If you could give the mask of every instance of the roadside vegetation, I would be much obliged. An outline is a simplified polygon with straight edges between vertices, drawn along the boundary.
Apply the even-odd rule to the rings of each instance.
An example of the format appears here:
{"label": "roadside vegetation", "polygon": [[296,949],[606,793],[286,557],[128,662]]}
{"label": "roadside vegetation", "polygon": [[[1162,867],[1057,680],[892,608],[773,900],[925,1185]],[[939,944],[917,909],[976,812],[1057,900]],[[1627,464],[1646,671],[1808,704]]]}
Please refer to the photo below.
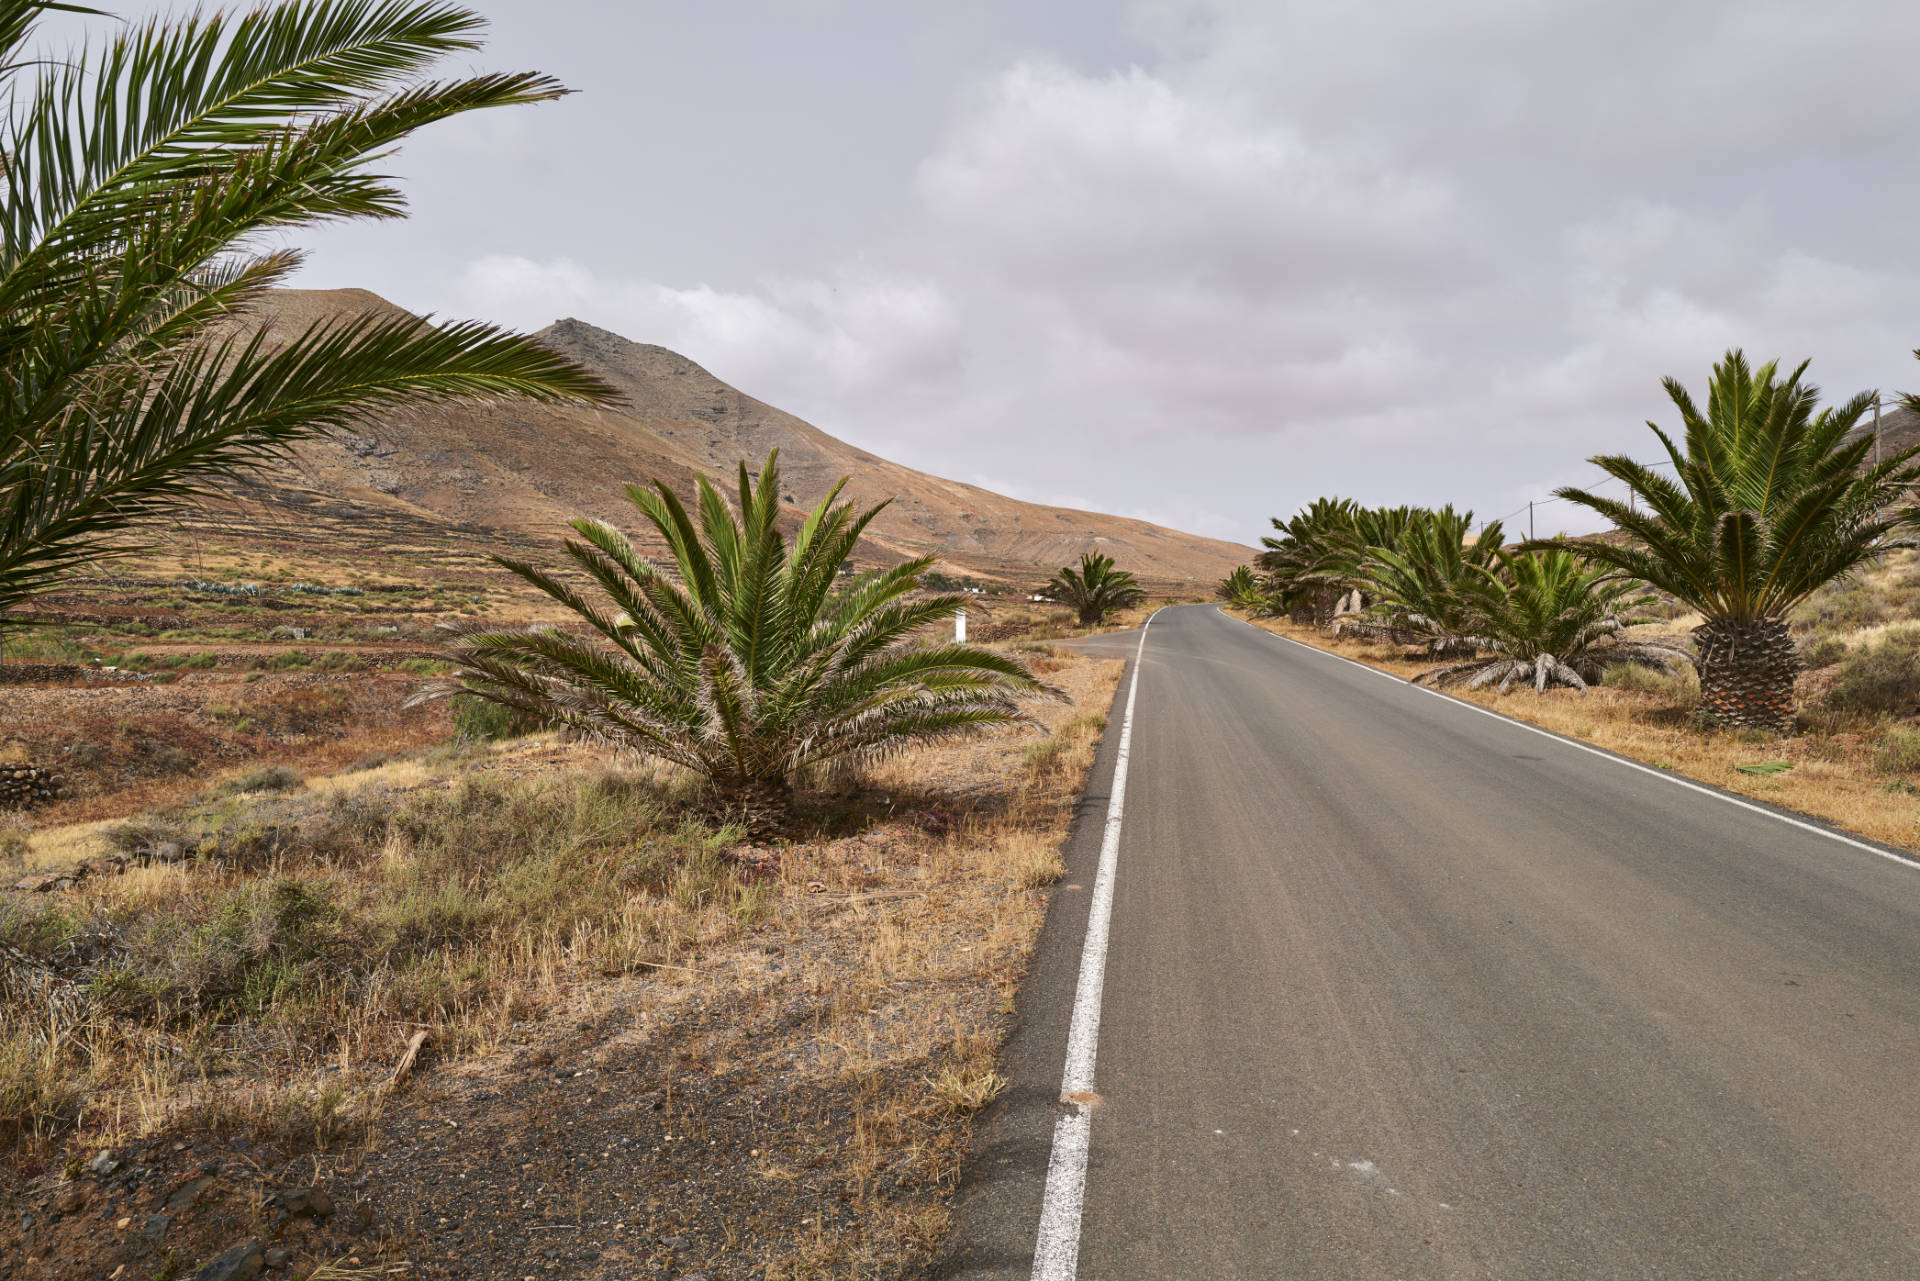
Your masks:
{"label": "roadside vegetation", "polygon": [[715,812],[758,836],[777,830],[790,814],[796,781],[829,778],[907,747],[1016,722],[1023,716],[1021,701],[1042,687],[1017,659],[971,645],[908,640],[914,633],[950,618],[967,597],[916,591],[933,556],[843,578],[839,572],[880,506],[861,513],[837,501],[844,478],[814,507],[790,545],[780,530],[781,489],[776,453],[753,476],[742,462],[734,510],[704,476],[698,477],[697,519],[665,483],[627,489],[630,500],[673,553],[672,575],[640,554],[622,533],[602,521],[576,519],[565,553],[598,587],[602,603],[526,561],[501,557],[500,561],[598,634],[591,640],[547,626],[506,630],[480,623],[460,627],[447,659],[457,668],[451,680],[424,695],[462,692],[638,755],[682,766],[703,782]]}
{"label": "roadside vegetation", "polygon": [[[842,1269],[897,1270],[936,1246],[970,1117],[1000,1090],[994,1058],[1120,667],[1038,648],[1019,655],[1065,695],[1036,706],[1037,727],[1009,726],[965,746],[927,743],[805,796],[778,842],[754,843],[699,805],[700,779],[680,767],[649,767],[544,733],[491,743],[457,739],[330,776],[261,768],[134,820],[9,837],[0,856],[14,871],[75,878],[57,891],[0,896],[0,1145],[12,1167],[106,1200],[119,1194],[73,1170],[104,1147],[159,1186],[214,1161],[227,1202],[181,1219],[160,1250],[94,1216],[69,1221],[65,1255],[132,1263],[208,1257],[237,1238],[281,1236],[265,1198],[291,1183],[322,1183],[375,1216],[372,1235],[343,1234],[347,1216],[304,1241],[310,1264],[336,1250],[395,1263],[437,1248],[417,1201],[483,1221],[460,1247],[479,1268],[518,1269],[526,1222],[579,1222],[583,1200],[611,1212],[594,1237],[648,1267],[785,1275]],[[622,1084],[630,1105],[546,1129],[528,1096],[551,1090],[557,1074]],[[359,1191],[372,1143],[389,1152],[424,1129],[434,1150]],[[529,1126],[499,1152],[437,1141],[458,1127]],[[542,1170],[536,1214],[502,1191],[532,1158]],[[722,1146],[674,1153],[672,1138],[691,1129]],[[632,1162],[608,1168],[602,1150],[639,1139]],[[468,1100],[463,1071],[497,1083]],[[550,1155],[577,1139],[594,1162]]]}
{"label": "roadside vegetation", "polygon": [[606,386],[526,339],[485,325],[354,317],[299,332],[267,332],[255,306],[301,262],[284,238],[320,220],[400,215],[401,195],[372,168],[417,128],[475,109],[552,100],[562,86],[530,72],[425,78],[435,60],[477,51],[480,21],[459,6],[327,0],[128,23],[71,56],[37,57],[34,22],[55,4],[0,1],[0,43],[15,100],[0,297],[12,394],[0,414],[0,609],[6,616],[0,760],[11,799],[37,789],[46,804],[0,813],[0,1264],[7,1276],[187,1276],[237,1246],[291,1276],[383,1275],[452,1259],[475,1275],[582,1274],[603,1258],[651,1275],[899,1275],[936,1247],[971,1116],[1004,1086],[993,1065],[1120,667],[1014,639],[1126,619],[1144,594],[1106,559],[1081,565],[1089,599],[1006,611],[998,648],[949,644],[937,633],[975,592],[937,591],[930,559],[865,570],[851,559],[870,512],[822,499],[795,536],[781,533],[774,458],[728,502],[712,485],[632,494],[671,557],[656,567],[607,525],[578,522],[566,553],[590,588],[483,544],[474,530],[315,506],[268,529],[254,509],[227,505],[241,479],[303,440],[449,397],[602,403]]}
{"label": "roadside vegetation", "polygon": [[1100,553],[1083,554],[1079,568],[1063,567],[1048,585],[1047,596],[1074,609],[1080,627],[1098,627],[1116,614],[1140,605],[1146,596],[1132,573],[1117,568],[1112,558]]}
{"label": "roadside vegetation", "polygon": [[1674,379],[1665,383],[1683,427],[1676,435],[1653,427],[1666,458],[1663,470],[1619,456],[1593,459],[1629,492],[1620,499],[1569,487],[1559,494],[1607,518],[1616,528],[1600,537],[1509,542],[1497,521],[1473,532],[1471,512],[1363,508],[1347,499],[1322,499],[1275,525],[1259,558],[1220,586],[1222,599],[1260,625],[1426,683],[1441,684],[1534,722],[1694,776],[1816,814],[1893,844],[1918,847],[1920,744],[1920,560],[1912,495],[1920,470],[1911,449],[1872,462],[1872,437],[1856,431],[1872,393],[1824,409],[1802,366],[1784,375],[1774,363],[1753,368],[1737,350],[1715,366],[1704,408]]}

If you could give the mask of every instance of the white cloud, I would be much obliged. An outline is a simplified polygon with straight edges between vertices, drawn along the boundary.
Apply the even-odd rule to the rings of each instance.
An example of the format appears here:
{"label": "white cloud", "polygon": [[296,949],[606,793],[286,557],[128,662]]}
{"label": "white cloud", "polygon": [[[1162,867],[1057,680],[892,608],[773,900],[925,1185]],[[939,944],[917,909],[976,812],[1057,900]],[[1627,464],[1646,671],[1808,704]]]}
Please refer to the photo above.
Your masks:
{"label": "white cloud", "polygon": [[1794,6],[1359,3],[1279,6],[1248,3],[1142,5],[1137,19],[1161,53],[1152,65],[1088,71],[1032,55],[1010,60],[960,98],[946,132],[909,177],[915,210],[881,242],[849,244],[810,267],[723,288],[590,266],[585,255],[477,255],[458,283],[457,307],[537,326],[565,313],[683,351],[743,389],[900,461],[1043,500],[1099,506],[1252,541],[1272,516],[1330,490],[1372,501],[1456,501],[1495,515],[1589,473],[1582,458],[1652,444],[1640,422],[1662,413],[1661,375],[1697,384],[1723,349],[1815,360],[1814,374],[1838,393],[1907,373],[1916,266],[1905,236],[1868,241],[1861,154],[1920,134],[1915,90],[1894,48],[1920,17],[1864,4],[1823,7],[1819,23]]}

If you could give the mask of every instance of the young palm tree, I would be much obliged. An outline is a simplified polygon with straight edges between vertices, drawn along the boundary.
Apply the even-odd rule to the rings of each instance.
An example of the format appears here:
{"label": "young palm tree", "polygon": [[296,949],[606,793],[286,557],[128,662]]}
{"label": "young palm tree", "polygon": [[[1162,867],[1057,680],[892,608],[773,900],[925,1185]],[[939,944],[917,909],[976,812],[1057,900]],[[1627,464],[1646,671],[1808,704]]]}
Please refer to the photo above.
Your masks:
{"label": "young palm tree", "polygon": [[1419,644],[1435,655],[1469,655],[1473,649],[1464,588],[1478,582],[1480,571],[1495,566],[1505,538],[1501,522],[1495,521],[1482,528],[1477,538],[1470,537],[1472,512],[1457,513],[1450,505],[1437,511],[1417,510],[1400,535],[1398,547],[1372,546],[1361,563],[1359,578],[1364,590],[1374,601],[1367,618],[1346,625],[1350,628],[1370,631],[1397,644]]}
{"label": "young palm tree", "polygon": [[1845,577],[1894,547],[1912,546],[1913,511],[1898,507],[1920,475],[1913,448],[1873,464],[1871,437],[1846,438],[1875,397],[1869,392],[1815,413],[1819,389],[1802,381],[1805,363],[1783,380],[1772,361],[1754,371],[1736,349],[1715,366],[1704,413],[1674,378],[1664,382],[1684,425],[1684,448],[1651,423],[1675,470],[1674,480],[1620,455],[1591,460],[1630,488],[1639,500],[1631,504],[1571,487],[1557,493],[1606,517],[1632,538],[1625,546],[1593,541],[1581,550],[1596,561],[1659,588],[1700,612],[1705,619],[1694,631],[1704,714],[1725,726],[1784,730],[1792,726],[1794,680],[1801,662],[1788,632],[1787,611],[1825,584]]}
{"label": "young palm tree", "polygon": [[850,767],[908,746],[1024,719],[1018,700],[1045,689],[1015,660],[961,644],[913,642],[917,629],[950,619],[964,595],[911,596],[934,557],[842,579],[838,572],[883,504],[861,513],[837,501],[844,478],[810,513],[790,544],[780,531],[781,492],[776,453],[760,469],[757,484],[741,464],[736,512],[703,475],[698,480],[697,516],[660,480],[651,491],[630,485],[626,495],[672,551],[673,573],[644,556],[616,529],[600,520],[576,519],[565,552],[599,588],[600,601],[522,560],[494,558],[581,619],[598,639],[551,629],[503,629],[476,623],[459,628],[449,658],[459,665],[452,681],[426,690],[420,698],[467,691],[625,749],[680,764],[706,780],[716,809],[757,835],[776,827],[790,810],[794,783],[803,774]]}
{"label": "young palm tree", "polygon": [[1215,586],[1215,594],[1219,599],[1236,608],[1259,612],[1269,610],[1271,599],[1251,567],[1243,565],[1235,568]]}
{"label": "young palm tree", "polygon": [[1586,565],[1576,552],[1557,546],[1523,551],[1499,551],[1492,566],[1472,565],[1449,606],[1464,641],[1480,652],[1475,657],[1435,667],[1415,678],[1416,683],[1463,684],[1473,689],[1496,683],[1501,694],[1523,680],[1542,690],[1559,683],[1584,691],[1605,667],[1619,663],[1652,665],[1668,670],[1688,657],[1682,650],[1658,643],[1623,639],[1628,610],[1653,598],[1649,595],[1629,596],[1640,589],[1617,579],[1608,567]]}
{"label": "young palm tree", "polygon": [[1083,557],[1078,571],[1068,567],[1061,570],[1048,585],[1048,596],[1074,608],[1081,626],[1097,626],[1111,613],[1137,605],[1146,598],[1131,572],[1116,569],[1113,559],[1098,553],[1086,553]]}
{"label": "young palm tree", "polygon": [[135,23],[66,60],[36,59],[27,47],[41,12],[70,6],[25,0],[0,0],[0,79],[13,104],[0,136],[0,611],[16,606],[77,566],[128,550],[128,529],[174,510],[310,435],[351,427],[393,406],[456,397],[610,398],[609,388],[529,340],[483,324],[438,325],[364,315],[326,322],[269,344],[248,310],[301,263],[297,250],[263,248],[265,235],[326,220],[402,216],[403,198],[372,166],[416,128],[469,110],[555,99],[566,90],[541,74],[490,74],[433,82],[420,77],[435,59],[477,49],[480,19],[444,2],[305,0],[257,9],[238,18],[203,14]]}

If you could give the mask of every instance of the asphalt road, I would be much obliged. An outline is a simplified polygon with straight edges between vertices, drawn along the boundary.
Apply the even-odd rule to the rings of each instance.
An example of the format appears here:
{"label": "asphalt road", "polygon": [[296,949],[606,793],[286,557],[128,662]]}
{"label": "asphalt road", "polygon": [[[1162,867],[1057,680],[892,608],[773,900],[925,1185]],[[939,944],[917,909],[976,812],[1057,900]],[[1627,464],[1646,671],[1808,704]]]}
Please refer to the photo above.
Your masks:
{"label": "asphalt road", "polygon": [[[1716,1278],[1920,1278],[1920,870],[1670,783],[1194,607],[1161,611],[1144,646],[1115,883],[1077,1276],[1102,1281],[1142,1278]],[[1028,1278],[1120,710],[1118,702],[1008,1052],[1012,1088],[990,1117],[962,1196],[947,1278]],[[1131,659],[1135,633],[1087,643]]]}

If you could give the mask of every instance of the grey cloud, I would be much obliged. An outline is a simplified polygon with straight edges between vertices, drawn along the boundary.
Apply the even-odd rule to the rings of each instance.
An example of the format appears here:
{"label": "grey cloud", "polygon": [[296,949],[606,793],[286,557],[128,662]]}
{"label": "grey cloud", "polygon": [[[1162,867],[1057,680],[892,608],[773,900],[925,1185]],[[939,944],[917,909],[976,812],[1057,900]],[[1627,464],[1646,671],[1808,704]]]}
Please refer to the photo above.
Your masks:
{"label": "grey cloud", "polygon": [[1914,385],[1915,206],[1920,80],[1909,71],[1920,7],[1854,0],[1811,3],[1355,0],[916,5],[477,0],[499,20],[486,65],[553,69],[584,92],[557,107],[473,118],[421,135],[395,163],[417,197],[411,223],[318,232],[310,284],[368,286],[412,307],[538,327],[565,313],[682,350],[745,390],[902,462],[1040,500],[1077,502],[1246,540],[1315,494],[1465,504],[1498,516],[1563,482],[1592,480],[1587,455],[1650,446],[1643,419],[1664,416],[1661,374],[1697,383],[1725,347],[1802,359],[1833,392]]}

